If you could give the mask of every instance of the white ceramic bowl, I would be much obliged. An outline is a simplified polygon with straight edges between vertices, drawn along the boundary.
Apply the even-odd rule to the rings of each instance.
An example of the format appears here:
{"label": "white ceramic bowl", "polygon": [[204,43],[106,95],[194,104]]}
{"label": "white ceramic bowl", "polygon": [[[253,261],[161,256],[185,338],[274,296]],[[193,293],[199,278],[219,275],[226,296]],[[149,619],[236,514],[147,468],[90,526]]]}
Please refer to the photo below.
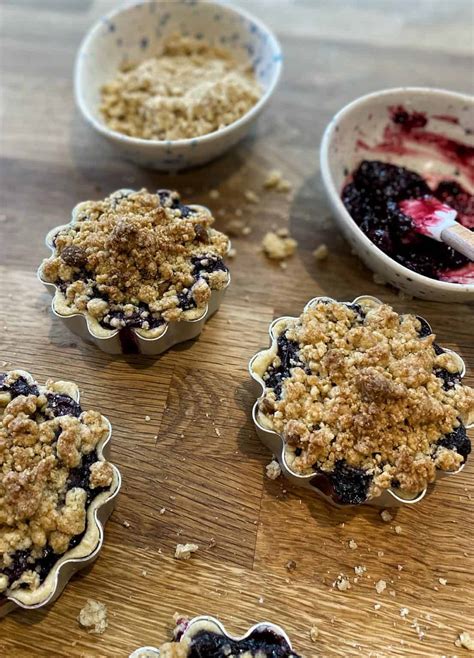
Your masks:
{"label": "white ceramic bowl", "polygon": [[399,264],[374,245],[353,220],[342,202],[340,195],[349,174],[354,171],[362,159],[376,159],[408,167],[427,177],[439,174],[447,178],[456,178],[465,187],[472,190],[473,181],[469,179],[469,165],[462,167],[443,158],[437,148],[424,144],[412,145],[407,149],[401,147],[398,153],[373,148],[385,141],[384,131],[390,123],[390,108],[401,106],[409,112],[423,112],[428,120],[426,130],[469,145],[474,145],[474,102],[471,96],[431,88],[396,88],[373,93],[357,99],[338,112],[326,128],[321,144],[320,159],[322,178],[334,216],[343,234],[364,263],[387,282],[415,297],[444,302],[474,302],[474,285],[443,282],[421,275]]}
{"label": "white ceramic bowl", "polygon": [[[85,36],[78,53],[75,68],[75,96],[78,107],[89,124],[115,146],[123,156],[145,167],[162,170],[177,170],[205,163],[220,155],[245,137],[270,98],[280,77],[282,56],[280,46],[274,34],[257,19],[241,9],[224,4],[202,0],[140,1],[110,13],[95,24]],[[104,122],[99,109],[101,85],[113,79],[123,61],[139,62],[161,52],[164,39],[176,32],[202,39],[210,43],[228,48],[239,62],[251,62],[263,93],[256,105],[240,119],[220,130],[196,138],[170,141],[152,140],[130,137],[109,129]]]}

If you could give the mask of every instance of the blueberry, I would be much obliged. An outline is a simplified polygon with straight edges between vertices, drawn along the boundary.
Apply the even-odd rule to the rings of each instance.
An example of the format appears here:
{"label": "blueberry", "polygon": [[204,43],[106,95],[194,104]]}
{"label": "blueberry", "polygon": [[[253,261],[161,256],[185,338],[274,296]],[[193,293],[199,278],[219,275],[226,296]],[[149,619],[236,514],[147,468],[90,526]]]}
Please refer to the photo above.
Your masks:
{"label": "blueberry", "polygon": [[189,650],[189,658],[224,658],[227,656],[240,656],[247,655],[256,657],[259,656],[267,656],[270,658],[299,658],[289,647],[285,639],[281,636],[274,633],[270,630],[261,630],[257,629],[248,637],[242,640],[236,640],[230,639],[223,635],[204,630],[199,632],[193,637]]}
{"label": "blueberry", "polygon": [[267,370],[265,377],[265,384],[267,388],[273,389],[277,398],[281,396],[283,381],[291,375],[291,371],[292,367],[303,366],[298,356],[299,347],[297,343],[288,339],[283,332],[277,339],[277,354],[281,361],[280,365],[276,367],[270,366]]}
{"label": "blueberry", "polygon": [[449,390],[460,384],[461,380],[460,373],[451,373],[444,368],[434,369],[434,374],[439,378],[443,380],[443,390]]}
{"label": "blueberry", "polygon": [[339,503],[344,504],[359,504],[365,502],[372,477],[361,469],[355,468],[349,465],[343,460],[339,460],[335,465],[334,470],[329,476]]}
{"label": "blueberry", "polygon": [[69,415],[75,417],[79,417],[82,412],[80,405],[72,398],[68,395],[48,393],[47,395],[48,403],[48,407],[51,411],[54,417]]}
{"label": "blueberry", "polygon": [[420,323],[420,329],[418,330],[418,334],[420,338],[423,338],[428,336],[432,334],[432,331],[430,326],[427,321],[423,318],[419,316],[416,316]]}
{"label": "blueberry", "polygon": [[39,391],[38,387],[34,384],[30,385],[24,377],[20,376],[10,385],[5,385],[6,374],[2,374],[0,377],[0,390],[9,391],[13,399],[14,398],[21,395],[27,396],[30,395],[39,395]]}
{"label": "blueberry", "polygon": [[452,450],[455,450],[466,460],[471,451],[471,442],[467,434],[466,429],[463,423],[460,423],[459,427],[454,430],[450,433],[445,435],[437,444]]}

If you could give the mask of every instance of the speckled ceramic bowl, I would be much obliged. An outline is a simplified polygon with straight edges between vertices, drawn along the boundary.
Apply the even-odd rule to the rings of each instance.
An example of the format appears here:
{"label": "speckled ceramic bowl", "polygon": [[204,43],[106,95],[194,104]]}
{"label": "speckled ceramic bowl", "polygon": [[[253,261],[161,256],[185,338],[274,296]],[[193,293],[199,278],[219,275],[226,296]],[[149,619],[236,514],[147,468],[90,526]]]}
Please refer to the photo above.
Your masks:
{"label": "speckled ceramic bowl", "polygon": [[[281,72],[281,48],[274,34],[257,19],[241,9],[226,4],[197,0],[141,1],[110,13],[93,26],[84,38],[77,56],[75,70],[75,97],[80,111],[91,126],[117,148],[122,155],[142,166],[162,170],[178,170],[205,163],[219,156],[246,136],[275,89]],[[171,141],[149,140],[131,137],[109,129],[105,124],[99,110],[101,86],[112,79],[125,61],[139,62],[160,52],[165,38],[174,33],[189,35],[229,49],[239,62],[251,62],[263,91],[261,98],[254,107],[241,118],[225,128],[196,138]]]}
{"label": "speckled ceramic bowl", "polygon": [[352,218],[341,200],[341,192],[349,174],[354,171],[363,159],[376,159],[410,168],[427,177],[439,174],[444,177],[457,179],[468,189],[473,189],[472,166],[461,167],[456,163],[443,158],[437,149],[428,145],[410,145],[408,149],[401,146],[398,153],[383,148],[386,128],[390,121],[389,108],[402,105],[408,112],[424,112],[428,121],[426,128],[431,132],[473,146],[474,142],[474,97],[447,91],[427,88],[396,88],[373,93],[362,97],[350,103],[337,113],[326,128],[321,144],[320,159],[322,178],[335,219],[343,234],[359,257],[385,281],[413,296],[436,301],[453,302],[474,302],[474,284],[462,284],[439,281],[419,274],[396,262],[373,244]]}

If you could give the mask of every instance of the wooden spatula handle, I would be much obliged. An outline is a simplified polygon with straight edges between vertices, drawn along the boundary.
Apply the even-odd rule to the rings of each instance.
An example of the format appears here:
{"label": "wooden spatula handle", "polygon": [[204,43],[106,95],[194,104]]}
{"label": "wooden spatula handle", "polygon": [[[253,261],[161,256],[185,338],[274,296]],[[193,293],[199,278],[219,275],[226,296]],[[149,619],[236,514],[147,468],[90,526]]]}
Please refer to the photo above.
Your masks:
{"label": "wooden spatula handle", "polygon": [[442,231],[441,236],[443,242],[447,244],[470,259],[474,261],[474,231],[472,231],[460,224],[456,224],[447,228]]}

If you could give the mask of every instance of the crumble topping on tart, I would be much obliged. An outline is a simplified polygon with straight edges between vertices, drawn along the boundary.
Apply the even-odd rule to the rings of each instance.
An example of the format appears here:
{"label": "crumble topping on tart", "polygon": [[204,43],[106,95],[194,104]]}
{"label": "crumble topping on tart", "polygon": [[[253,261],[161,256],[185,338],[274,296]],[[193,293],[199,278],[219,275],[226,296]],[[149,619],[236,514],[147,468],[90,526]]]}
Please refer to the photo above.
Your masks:
{"label": "crumble topping on tart", "polygon": [[155,194],[143,189],[137,192],[119,191],[102,200],[84,202],[77,207],[73,221],[58,232],[54,239],[55,254],[43,262],[41,273],[43,279],[58,286],[59,301],[55,300],[56,309],[63,314],[78,312],[85,313],[92,328],[112,331],[126,327],[135,328],[142,332],[162,332],[165,322],[196,318],[203,313],[213,289],[223,289],[228,283],[228,271],[222,260],[229,248],[229,240],[225,235],[212,228],[214,219],[208,210],[199,206],[188,206],[181,204],[179,194],[166,190],[160,190]]}
{"label": "crumble topping on tart", "polygon": [[212,658],[300,658],[292,650],[284,636],[263,625],[256,626],[251,634],[241,639],[233,639],[224,634],[220,626],[212,619],[199,618],[190,622],[184,618],[180,618],[174,633],[174,641],[165,643],[160,649],[160,658],[199,658],[203,657]]}
{"label": "crumble topping on tart", "polygon": [[412,494],[418,493],[435,478],[436,469],[455,472],[466,459],[472,447],[464,426],[474,419],[474,389],[461,385],[460,366],[457,356],[439,347],[427,324],[413,315],[398,315],[389,305],[370,305],[346,304],[323,300],[307,310],[296,320],[284,320],[275,330],[280,332],[275,347],[260,355],[254,366],[267,386],[259,404],[259,420],[262,425],[281,434],[284,440],[287,464],[295,472],[301,474],[321,472],[329,476],[337,497],[343,503],[361,503],[390,487]]}
{"label": "crumble topping on tart", "polygon": [[257,103],[262,93],[250,63],[241,64],[235,60],[229,50],[213,46],[202,40],[175,34],[165,41],[163,53],[145,60],[137,65],[129,64],[117,74],[115,78],[101,88],[102,100],[100,109],[108,127],[129,136],[152,140],[176,140],[197,137],[216,131],[234,122],[248,112]]}
{"label": "crumble topping on tart", "polygon": [[100,413],[91,410],[83,411],[73,397],[78,391],[74,384],[49,380],[41,387],[18,371],[0,373],[0,597],[21,590],[35,591],[39,588],[58,559],[69,549],[79,544],[87,529],[87,510],[91,502],[102,492],[110,488],[114,478],[113,466],[98,457],[97,446],[109,433],[108,423]]}

